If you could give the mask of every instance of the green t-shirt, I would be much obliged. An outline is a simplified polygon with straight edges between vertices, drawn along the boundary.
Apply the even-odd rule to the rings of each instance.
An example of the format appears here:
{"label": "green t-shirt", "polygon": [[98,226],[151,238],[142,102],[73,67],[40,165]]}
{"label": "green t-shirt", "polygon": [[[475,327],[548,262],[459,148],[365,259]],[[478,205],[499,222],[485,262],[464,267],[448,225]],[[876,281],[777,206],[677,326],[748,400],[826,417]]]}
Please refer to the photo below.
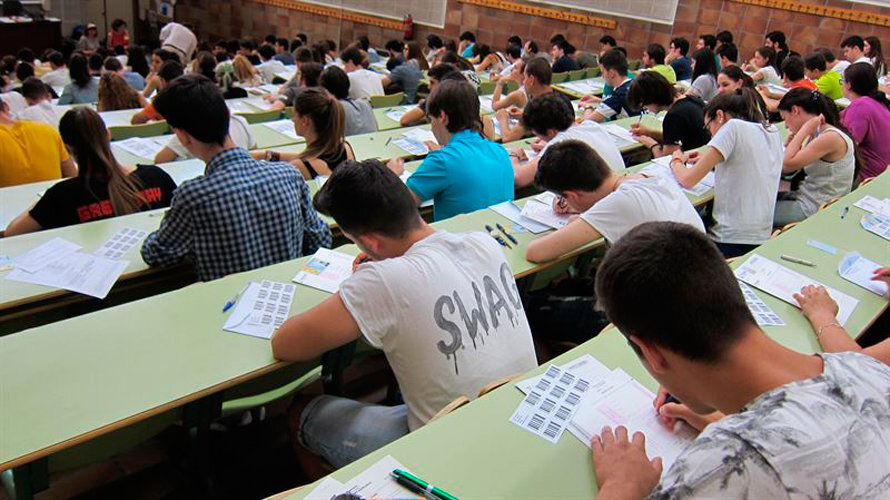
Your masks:
{"label": "green t-shirt", "polygon": [[843,97],[843,92],[841,84],[841,75],[833,71],[827,71],[815,82],[820,92],[832,99],[835,100]]}
{"label": "green t-shirt", "polygon": [[660,74],[666,78],[668,82],[672,84],[676,84],[677,80],[675,70],[669,65],[661,64],[648,69],[650,71],[654,71]]}

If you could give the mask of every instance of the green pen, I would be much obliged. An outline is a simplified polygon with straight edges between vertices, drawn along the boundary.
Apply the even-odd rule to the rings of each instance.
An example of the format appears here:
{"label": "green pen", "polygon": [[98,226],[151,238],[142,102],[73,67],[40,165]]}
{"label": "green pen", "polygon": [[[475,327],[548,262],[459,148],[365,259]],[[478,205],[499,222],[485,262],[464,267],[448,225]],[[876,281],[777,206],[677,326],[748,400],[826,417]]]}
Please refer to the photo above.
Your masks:
{"label": "green pen", "polygon": [[405,471],[398,469],[391,471],[391,475],[395,481],[416,493],[422,494],[427,498],[433,500],[459,500],[458,498]]}

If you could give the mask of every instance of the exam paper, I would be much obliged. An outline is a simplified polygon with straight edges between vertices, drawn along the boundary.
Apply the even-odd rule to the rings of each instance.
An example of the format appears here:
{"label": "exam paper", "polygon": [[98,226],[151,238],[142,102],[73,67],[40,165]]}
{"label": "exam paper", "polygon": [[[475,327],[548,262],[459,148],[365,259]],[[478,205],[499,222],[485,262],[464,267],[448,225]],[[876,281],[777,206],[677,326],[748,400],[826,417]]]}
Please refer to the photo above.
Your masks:
{"label": "exam paper", "polygon": [[114,260],[118,260],[128,251],[134,246],[138,244],[147,236],[147,232],[132,228],[124,228],[116,233],[110,238],[98,249],[94,253],[94,255],[107,258]]}
{"label": "exam paper", "polygon": [[787,324],[764,302],[760,298],[752,288],[743,282],[739,281],[739,284],[744,296],[747,305],[759,326],[784,326]]}
{"label": "exam paper", "polygon": [[[596,381],[610,376],[612,371],[595,358],[588,353],[574,360],[559,366],[560,368],[589,381]],[[516,383],[517,388],[526,395],[544,375],[539,375]]]}
{"label": "exam paper", "polygon": [[831,297],[837,302],[839,307],[838,321],[844,325],[858,304],[858,300],[844,293],[834,289],[755,253],[744,263],[734,271],[737,278],[796,307],[800,307],[793,295],[800,292],[803,287],[809,285],[820,285],[825,287]]}
{"label": "exam paper", "polygon": [[47,265],[70,254],[75,252],[82,247],[59,237],[55,238],[34,248],[22,255],[13,259],[15,266],[19,269],[26,272],[35,272]]}
{"label": "exam paper", "polygon": [[638,142],[634,140],[631,131],[615,124],[609,124],[604,126],[607,132],[612,136],[613,140],[617,147],[622,148],[636,145]]}
{"label": "exam paper", "polygon": [[391,472],[396,469],[411,472],[391,456],[387,455],[349,481],[343,484],[343,488],[336,494],[351,493],[365,499],[391,499],[416,498],[417,495],[399,484],[392,478]]}
{"label": "exam paper", "polygon": [[872,279],[875,270],[884,267],[864,257],[856,251],[845,254],[838,266],[838,271],[841,277],[866,289],[880,296],[886,296],[888,293],[888,285],[881,281],[877,281]]}
{"label": "exam paper", "polygon": [[390,109],[385,112],[385,116],[396,122],[400,122],[401,118],[405,115],[409,107],[401,106],[399,107],[395,107]]}
{"label": "exam paper", "polygon": [[493,112],[493,100],[491,95],[484,96],[479,96],[480,108],[484,113],[489,113]]}
{"label": "exam paper", "polygon": [[871,213],[890,217],[890,198],[882,200],[872,196],[867,195],[853,204],[855,206]]}
{"label": "exam paper", "polygon": [[554,212],[552,205],[548,205],[534,200],[528,200],[525,204],[521,212],[523,216],[539,222],[555,229],[559,229],[567,225],[570,218],[570,214],[558,214]]}
{"label": "exam paper", "polygon": [[590,386],[589,381],[555,365],[550,365],[543,375],[539,378],[509,420],[524,429],[537,435],[553,443],[557,443],[579,406],[584,394]]}
{"label": "exam paper", "polygon": [[264,280],[260,283],[249,282],[222,328],[227,331],[261,338],[269,339],[274,331],[287,319],[296,288],[293,284]]}
{"label": "exam paper", "polygon": [[337,292],[341,283],[352,274],[352,267],[355,257],[347,254],[323,248],[319,248],[313,257],[309,259],[300,271],[294,277],[292,281],[331,293]]}
{"label": "exam paper", "polygon": [[299,139],[299,137],[295,130],[293,121],[286,119],[279,120],[263,123],[264,126],[276,132],[295,140]]}
{"label": "exam paper", "polygon": [[521,210],[513,201],[506,201],[488,208],[492,210],[524,228],[535,235],[552,229],[546,225],[529,218],[522,215]]}
{"label": "exam paper", "polygon": [[708,172],[696,185],[690,188],[686,188],[679,184],[670,166],[671,156],[665,156],[653,159],[650,165],[641,170],[642,173],[660,176],[674,181],[682,189],[686,192],[697,196],[701,196],[707,193],[715,187],[716,180],[714,171]]}
{"label": "exam paper", "polygon": [[226,103],[231,112],[236,114],[241,113],[256,113],[258,110],[246,102],[244,101],[239,101],[231,100]]}
{"label": "exam paper", "polygon": [[860,221],[862,227],[868,231],[880,236],[885,239],[890,240],[890,217],[886,217],[878,214],[865,214]]}
{"label": "exam paper", "polygon": [[106,297],[111,288],[128,265],[128,261],[113,260],[97,256],[74,252],[52,261],[35,272],[28,272],[19,267],[10,272],[5,278],[9,280],[65,289],[102,299]]}
{"label": "exam paper", "polygon": [[428,141],[438,144],[437,140],[435,136],[431,130],[427,130],[420,128],[416,128],[405,132],[402,135],[405,137],[421,143]]}
{"label": "exam paper", "polygon": [[338,481],[328,476],[321,480],[318,485],[308,494],[304,498],[304,500],[329,500],[345,491],[345,486]]}
{"label": "exam paper", "polygon": [[394,139],[390,142],[398,147],[411,154],[417,156],[425,155],[429,153],[429,149],[423,142],[419,142],[413,139],[405,137]]}
{"label": "exam paper", "polygon": [[158,153],[164,148],[169,140],[169,137],[153,137],[149,138],[135,137],[123,140],[113,142],[112,144],[135,156],[149,160],[153,160]]}

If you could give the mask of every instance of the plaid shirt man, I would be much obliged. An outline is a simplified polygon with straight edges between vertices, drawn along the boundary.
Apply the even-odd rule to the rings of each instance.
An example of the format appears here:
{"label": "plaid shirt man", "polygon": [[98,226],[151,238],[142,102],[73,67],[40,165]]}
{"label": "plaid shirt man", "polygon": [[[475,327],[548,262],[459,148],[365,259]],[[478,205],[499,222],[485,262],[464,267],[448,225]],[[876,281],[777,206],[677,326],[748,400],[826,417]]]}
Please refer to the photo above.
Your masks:
{"label": "plaid shirt man", "polygon": [[207,165],[204,176],[186,182],[177,188],[169,210],[162,221],[159,229],[148,236],[140,250],[144,261],[151,266],[171,265],[187,258],[194,264],[199,279],[206,282],[229,274],[262,267],[314,253],[319,247],[331,247],[331,233],[326,223],[321,220],[312,206],[308,187],[297,169],[284,162],[270,163],[253,160],[245,149],[233,148],[218,153]]}

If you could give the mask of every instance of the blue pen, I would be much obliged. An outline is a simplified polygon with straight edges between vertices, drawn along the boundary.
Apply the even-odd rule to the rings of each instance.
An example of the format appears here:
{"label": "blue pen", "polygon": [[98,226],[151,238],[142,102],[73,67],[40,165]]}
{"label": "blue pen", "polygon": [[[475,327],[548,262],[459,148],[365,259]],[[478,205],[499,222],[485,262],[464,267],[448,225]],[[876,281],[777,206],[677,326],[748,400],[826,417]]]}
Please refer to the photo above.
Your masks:
{"label": "blue pen", "polygon": [[237,294],[233,298],[226,302],[223,308],[222,307],[222,312],[225,313],[234,306],[237,302],[239,298],[247,288],[250,285],[248,284]]}

